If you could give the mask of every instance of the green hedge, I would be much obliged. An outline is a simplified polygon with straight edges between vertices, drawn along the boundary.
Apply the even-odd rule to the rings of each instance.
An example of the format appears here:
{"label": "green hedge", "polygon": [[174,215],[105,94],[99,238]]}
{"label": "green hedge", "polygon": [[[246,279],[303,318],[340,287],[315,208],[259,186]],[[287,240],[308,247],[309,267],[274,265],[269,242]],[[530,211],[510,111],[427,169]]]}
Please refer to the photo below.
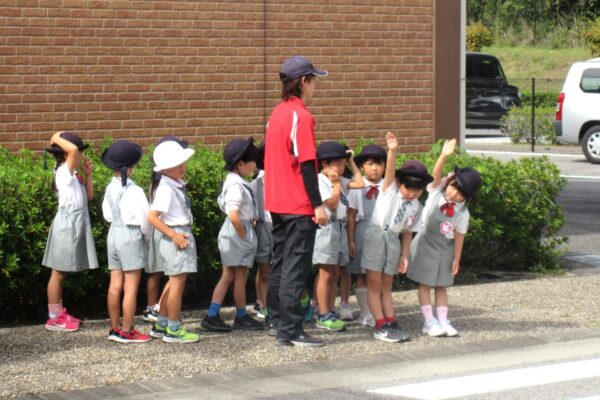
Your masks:
{"label": "green hedge", "polygon": [[[526,270],[556,268],[557,247],[565,240],[556,236],[563,223],[562,213],[555,201],[565,184],[556,167],[545,159],[515,161],[504,164],[490,158],[472,158],[464,153],[449,160],[447,167],[448,171],[455,165],[471,165],[480,170],[484,181],[478,201],[472,209],[471,227],[466,241],[463,270],[491,269],[522,269]],[[1,323],[22,320],[43,319],[46,312],[46,286],[50,269],[40,266],[48,230],[56,211],[56,198],[50,189],[53,161],[49,159],[49,170],[43,170],[43,161],[26,151],[17,155],[0,148],[0,185],[3,194],[0,203],[0,295]],[[217,244],[217,235],[224,217],[218,208],[216,201],[224,175],[221,153],[197,146],[197,153],[189,160],[186,179],[191,197],[194,220],[193,230],[198,248],[198,260],[199,272],[189,279],[184,302],[185,306],[196,306],[209,300],[215,283],[220,274],[220,262]],[[73,274],[66,281],[64,293],[65,303],[80,314],[105,315],[105,295],[109,280],[106,264],[106,237],[109,225],[102,219],[101,206],[104,190],[113,174],[98,161],[102,149],[88,154],[94,162],[95,199],[89,204],[99,261],[103,267],[97,270]],[[148,188],[151,165],[148,157],[144,157],[131,176],[141,187]],[[419,156],[431,170],[439,152],[439,145],[435,144],[431,152]],[[144,305],[145,293],[143,282],[139,303]],[[399,165],[408,156],[403,155],[398,160]],[[253,285],[248,284],[249,296]]]}

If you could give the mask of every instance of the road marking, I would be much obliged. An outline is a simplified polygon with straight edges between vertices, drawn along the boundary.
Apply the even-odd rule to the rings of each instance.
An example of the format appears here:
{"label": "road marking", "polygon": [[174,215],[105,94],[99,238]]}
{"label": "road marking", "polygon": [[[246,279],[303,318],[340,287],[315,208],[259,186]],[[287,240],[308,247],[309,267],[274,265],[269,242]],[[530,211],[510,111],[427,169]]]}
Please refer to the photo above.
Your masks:
{"label": "road marking", "polygon": [[536,157],[547,156],[557,157],[574,158],[579,158],[584,159],[585,157],[580,154],[572,154],[550,153],[544,153],[520,152],[502,151],[480,150],[467,150],[467,153],[471,154],[474,153],[487,155],[485,154],[508,155],[516,155]]}
{"label": "road marking", "polygon": [[371,393],[399,396],[425,400],[439,400],[526,387],[600,376],[600,358],[589,360],[570,362],[542,366],[517,369],[431,381],[370,390]]}
{"label": "road marking", "polygon": [[561,175],[559,176],[568,180],[600,180],[600,176],[596,176],[578,175]]}
{"label": "road marking", "polygon": [[596,395],[598,396],[584,397],[586,398],[572,399],[573,400],[600,400],[600,395]]}

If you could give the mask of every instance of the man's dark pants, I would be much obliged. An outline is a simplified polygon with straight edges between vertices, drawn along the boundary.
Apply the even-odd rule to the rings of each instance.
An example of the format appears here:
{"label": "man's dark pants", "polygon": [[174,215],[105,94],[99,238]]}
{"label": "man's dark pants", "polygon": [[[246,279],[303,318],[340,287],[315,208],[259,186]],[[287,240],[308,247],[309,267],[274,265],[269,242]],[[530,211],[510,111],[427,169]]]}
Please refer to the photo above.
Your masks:
{"label": "man's dark pants", "polygon": [[303,333],[304,312],[300,303],[301,297],[306,285],[307,279],[312,267],[312,259],[317,225],[312,221],[312,216],[271,213],[273,224],[272,232],[273,240],[273,256],[267,298],[270,321],[278,322],[277,339],[290,340]]}

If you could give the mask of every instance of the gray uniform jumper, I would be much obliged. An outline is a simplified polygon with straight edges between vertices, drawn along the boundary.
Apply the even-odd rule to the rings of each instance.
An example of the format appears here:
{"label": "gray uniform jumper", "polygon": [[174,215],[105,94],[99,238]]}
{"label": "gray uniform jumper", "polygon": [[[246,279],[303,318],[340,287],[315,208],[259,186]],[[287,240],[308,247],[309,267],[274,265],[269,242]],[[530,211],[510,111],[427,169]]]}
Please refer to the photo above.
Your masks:
{"label": "gray uniform jumper", "polygon": [[257,188],[255,196],[257,202],[258,220],[254,228],[258,241],[256,257],[256,262],[261,264],[266,263],[271,263],[273,251],[272,226],[272,222],[266,222],[264,204],[264,177],[259,177],[256,182]]}
{"label": "gray uniform jumper", "polygon": [[361,265],[361,261],[364,244],[365,233],[368,226],[374,210],[377,198],[375,195],[367,199],[365,190],[361,190],[362,201],[364,218],[355,223],[354,241],[355,243],[355,255],[346,266],[346,272],[352,274],[366,274],[366,269]]}
{"label": "gray uniform jumper", "polygon": [[85,188],[82,184],[79,184],[83,199],[83,206],[79,209],[74,210],[65,208],[59,208],[50,228],[44,255],[42,265],[59,271],[68,272],[77,272],[89,269],[95,269],[99,266],[97,258],[89,214],[87,195]]}
{"label": "gray uniform jumper", "polygon": [[452,217],[445,215],[440,209],[436,202],[431,208],[429,213],[426,217],[426,223],[423,231],[419,232],[411,244],[409,268],[407,275],[408,278],[418,283],[433,287],[439,286],[441,287],[452,286],[454,282],[454,276],[451,272],[452,264],[454,257],[454,239],[447,239],[440,231],[441,225],[445,222],[454,222],[460,213],[456,211]]}
{"label": "gray uniform jumper", "polygon": [[108,190],[106,194],[108,202],[111,208],[112,216],[112,221],[109,230],[107,240],[107,253],[109,270],[116,270],[131,271],[147,267],[148,262],[147,253],[147,249],[141,229],[140,225],[127,225],[123,223],[120,212],[120,203],[122,198],[128,187],[128,185],[120,189],[115,202]]}

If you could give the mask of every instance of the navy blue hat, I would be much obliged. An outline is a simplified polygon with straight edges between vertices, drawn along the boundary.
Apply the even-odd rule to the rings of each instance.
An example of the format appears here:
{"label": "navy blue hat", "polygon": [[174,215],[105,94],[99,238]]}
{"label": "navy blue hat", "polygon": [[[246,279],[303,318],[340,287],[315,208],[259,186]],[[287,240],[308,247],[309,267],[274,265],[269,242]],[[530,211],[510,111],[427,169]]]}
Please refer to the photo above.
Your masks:
{"label": "navy blue hat", "polygon": [[455,166],[454,171],[459,186],[459,190],[467,199],[471,198],[475,198],[476,193],[480,187],[482,182],[480,175],[474,168],[468,167],[460,168]]}
{"label": "navy blue hat", "polygon": [[117,140],[110,145],[101,155],[101,160],[106,167],[120,172],[122,186],[126,186],[127,180],[128,170],[137,164],[143,155],[143,149],[137,144],[124,139],[120,140]]}
{"label": "navy blue hat", "polygon": [[343,158],[347,159],[351,157],[351,154],[347,152],[345,146],[337,142],[333,141],[327,141],[320,144],[317,150],[317,159],[320,161],[326,160],[341,159]]}
{"label": "navy blue hat", "polygon": [[251,137],[247,139],[232,139],[225,147],[223,155],[226,164],[225,167],[226,170],[233,171],[237,162],[244,159],[251,160],[256,160],[258,157],[258,150],[254,144],[254,139]]}
{"label": "navy blue hat", "polygon": [[396,176],[399,177],[406,176],[415,177],[421,179],[425,185],[430,183],[435,179],[428,172],[426,167],[421,161],[417,160],[406,160],[400,169],[396,170]]}
{"label": "navy blue hat", "polygon": [[[83,151],[89,147],[89,144],[84,144],[80,137],[76,134],[72,132],[61,132],[60,137],[70,142],[78,147],[79,151]],[[46,149],[47,152],[54,154],[59,154],[64,153],[64,150],[59,146],[54,143],[51,147]]]}
{"label": "navy blue hat", "polygon": [[355,163],[359,166],[363,164],[366,160],[370,158],[375,159],[382,159],[385,161],[387,158],[387,154],[385,150],[382,146],[374,144],[364,145],[360,154],[354,156]]}
{"label": "navy blue hat", "polygon": [[320,77],[324,77],[328,75],[328,71],[316,69],[310,61],[304,57],[300,56],[293,56],[284,61],[281,65],[279,74],[281,82],[288,82],[303,76],[310,75],[315,75]]}

